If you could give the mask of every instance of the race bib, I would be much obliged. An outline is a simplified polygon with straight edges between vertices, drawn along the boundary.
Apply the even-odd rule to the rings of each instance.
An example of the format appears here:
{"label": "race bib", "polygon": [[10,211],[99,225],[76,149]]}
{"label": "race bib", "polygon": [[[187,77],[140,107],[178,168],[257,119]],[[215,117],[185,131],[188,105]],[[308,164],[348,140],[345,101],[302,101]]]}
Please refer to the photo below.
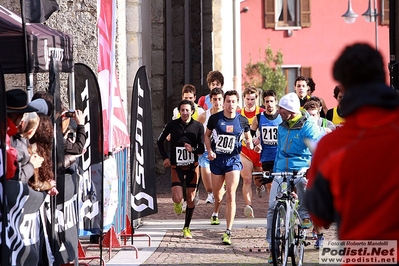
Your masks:
{"label": "race bib", "polygon": [[234,149],[235,145],[235,136],[231,135],[220,135],[217,137],[216,144],[216,152],[223,153],[232,153]]}
{"label": "race bib", "polygon": [[261,129],[261,135],[263,144],[268,145],[277,145],[277,126],[262,126]]}
{"label": "race bib", "polygon": [[194,155],[193,153],[188,151],[183,147],[176,147],[176,164],[177,166],[181,166],[188,165],[194,163]]}

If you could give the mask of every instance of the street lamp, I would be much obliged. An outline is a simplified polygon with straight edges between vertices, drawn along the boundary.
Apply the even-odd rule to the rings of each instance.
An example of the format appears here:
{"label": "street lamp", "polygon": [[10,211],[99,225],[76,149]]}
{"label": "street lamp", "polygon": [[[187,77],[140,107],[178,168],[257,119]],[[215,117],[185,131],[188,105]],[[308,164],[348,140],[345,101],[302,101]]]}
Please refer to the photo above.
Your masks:
{"label": "street lamp", "polygon": [[[362,15],[367,22],[375,22],[375,40],[376,50],[378,50],[378,21],[377,16],[379,16],[377,8],[377,5],[376,0],[374,0],[374,9],[371,8],[371,0],[369,0],[368,7],[367,11],[362,14]],[[347,24],[351,24],[355,22],[358,16],[358,14],[354,12],[352,8],[352,4],[351,0],[348,0],[348,9],[346,13],[342,15],[342,16],[344,20]]]}

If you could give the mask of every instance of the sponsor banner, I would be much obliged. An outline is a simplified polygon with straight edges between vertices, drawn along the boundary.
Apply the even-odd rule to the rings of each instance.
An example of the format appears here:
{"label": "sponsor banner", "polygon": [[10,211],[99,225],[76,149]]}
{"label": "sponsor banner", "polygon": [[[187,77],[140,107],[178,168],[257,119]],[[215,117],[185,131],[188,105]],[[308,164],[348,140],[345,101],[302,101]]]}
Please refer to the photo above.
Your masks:
{"label": "sponsor banner", "polygon": [[75,80],[75,108],[82,111],[85,116],[85,132],[87,136],[85,151],[80,160],[80,164],[79,197],[78,195],[80,217],[79,227],[79,235],[102,234],[103,230],[101,213],[103,213],[103,160],[103,129],[101,105],[101,99],[98,82],[93,72],[88,66],[79,63],[74,66]]}
{"label": "sponsor banner", "polygon": [[104,230],[107,231],[114,223],[115,214],[117,210],[119,201],[118,191],[118,180],[117,167],[115,157],[111,156],[104,161],[104,171],[103,180],[104,186],[103,190],[104,202]]}
{"label": "sponsor banner", "polygon": [[331,240],[329,241],[324,241],[324,245],[319,251],[319,262],[321,265],[330,264],[368,264],[373,265],[388,264],[397,264],[397,241],[389,240]]}
{"label": "sponsor banner", "polygon": [[44,205],[42,218],[45,222],[47,229],[47,236],[51,244],[52,253],[54,254],[56,266],[77,259],[77,245],[78,241],[77,228],[77,189],[76,178],[65,174],[64,163],[64,157],[65,153],[64,146],[64,141],[62,129],[62,105],[60,95],[59,70],[57,61],[51,60],[49,75],[49,93],[53,94],[54,102],[54,127],[53,162],[56,181],[56,186],[59,194],[48,199]]}
{"label": "sponsor banner", "polygon": [[[13,180],[9,180],[7,183],[7,192],[6,190],[7,203],[8,223],[5,230],[6,234],[6,240],[9,256],[4,258],[2,254],[2,259],[9,259],[1,265],[37,265],[39,261],[43,261],[42,254],[40,251],[42,246],[49,245],[48,240],[40,236],[40,232],[46,230],[45,224],[40,223],[40,219],[39,208],[43,203],[47,194],[46,192],[38,192],[33,190],[25,183]],[[47,253],[47,260],[51,263],[53,263],[53,258],[50,249]]]}
{"label": "sponsor banner", "polygon": [[51,15],[54,12],[59,10],[59,6],[55,0],[24,0],[23,2],[22,0],[24,10],[25,12],[25,22],[36,23],[42,23],[46,21]]}
{"label": "sponsor banner", "polygon": [[144,65],[137,71],[133,86],[131,109],[131,137],[130,141],[131,145],[130,151],[131,199],[131,213],[132,220],[153,214],[158,212],[156,193],[156,181],[153,140],[152,121],[152,116],[151,93]]}
{"label": "sponsor banner", "polygon": [[100,86],[102,100],[102,104],[104,137],[104,153],[106,154],[118,151],[129,145],[129,134],[127,130],[127,122],[124,109],[121,98],[119,83],[115,63],[115,49],[116,27],[116,0],[98,0],[98,42],[98,78]]}

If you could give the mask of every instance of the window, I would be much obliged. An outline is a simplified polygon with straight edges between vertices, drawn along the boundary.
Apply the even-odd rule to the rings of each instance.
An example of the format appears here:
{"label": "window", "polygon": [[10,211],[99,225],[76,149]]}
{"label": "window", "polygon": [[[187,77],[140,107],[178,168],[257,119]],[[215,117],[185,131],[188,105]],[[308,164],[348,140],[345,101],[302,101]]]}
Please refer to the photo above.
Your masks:
{"label": "window", "polygon": [[306,77],[312,77],[311,72],[311,67],[306,67],[298,65],[294,65],[288,66],[289,65],[285,66],[282,66],[282,70],[286,78],[287,82],[287,86],[285,92],[285,93],[294,92],[295,92],[294,85],[296,78],[300,75]]}
{"label": "window", "polygon": [[275,9],[277,17],[277,22],[278,26],[297,26],[298,24],[297,19],[298,21],[297,10],[298,10],[297,5],[297,1],[295,0],[277,0],[276,3],[276,9]]}
{"label": "window", "polygon": [[381,11],[379,12],[381,15],[381,25],[388,25],[389,27],[389,0],[382,0],[381,3]]}
{"label": "window", "polygon": [[310,0],[264,0],[265,10],[265,28],[275,28],[298,27],[310,27]]}

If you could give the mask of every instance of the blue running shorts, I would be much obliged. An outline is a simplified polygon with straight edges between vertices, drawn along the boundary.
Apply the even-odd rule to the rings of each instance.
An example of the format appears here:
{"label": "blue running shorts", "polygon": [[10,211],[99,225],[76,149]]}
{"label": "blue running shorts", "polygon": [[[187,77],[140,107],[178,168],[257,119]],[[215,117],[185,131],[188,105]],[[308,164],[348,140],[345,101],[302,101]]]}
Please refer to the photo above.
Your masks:
{"label": "blue running shorts", "polygon": [[210,162],[210,169],[213,174],[218,175],[223,175],[228,172],[230,172],[236,170],[240,171],[243,167],[240,159],[240,155],[238,153],[237,155],[231,156],[225,156],[217,155],[215,159],[211,161]]}
{"label": "blue running shorts", "polygon": [[208,152],[206,151],[200,156],[199,156],[198,160],[200,167],[205,168],[210,168],[210,162],[208,158]]}

